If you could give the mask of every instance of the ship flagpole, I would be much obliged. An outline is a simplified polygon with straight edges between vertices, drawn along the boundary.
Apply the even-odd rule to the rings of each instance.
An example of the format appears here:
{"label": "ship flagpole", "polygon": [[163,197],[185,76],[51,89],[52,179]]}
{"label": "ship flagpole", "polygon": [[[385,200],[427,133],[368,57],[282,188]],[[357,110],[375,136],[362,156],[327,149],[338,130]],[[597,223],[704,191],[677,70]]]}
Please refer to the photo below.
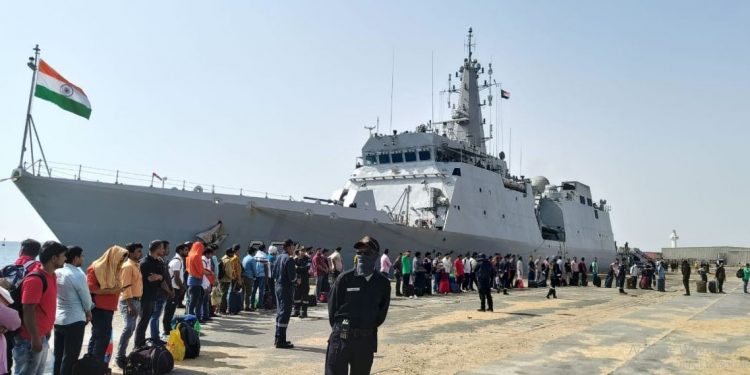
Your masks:
{"label": "ship flagpole", "polygon": [[29,61],[26,65],[33,71],[28,101],[23,140],[21,153],[18,167],[23,168],[24,155],[26,150],[26,142],[28,137],[30,143],[33,142],[30,132],[31,132],[31,111],[37,74],[37,68],[40,52],[38,43],[33,50],[35,51],[34,57],[29,57]]}

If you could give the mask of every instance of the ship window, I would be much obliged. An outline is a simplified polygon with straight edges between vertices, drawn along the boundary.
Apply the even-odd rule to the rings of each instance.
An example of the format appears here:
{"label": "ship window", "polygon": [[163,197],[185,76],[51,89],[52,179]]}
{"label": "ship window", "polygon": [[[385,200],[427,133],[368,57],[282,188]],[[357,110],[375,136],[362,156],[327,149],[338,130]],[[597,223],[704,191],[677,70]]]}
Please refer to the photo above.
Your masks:
{"label": "ship window", "polygon": [[587,198],[587,204],[588,206],[592,206],[592,200],[591,198]]}
{"label": "ship window", "polygon": [[594,210],[596,220],[597,219],[599,219],[598,211],[596,210]]}
{"label": "ship window", "polygon": [[419,151],[419,160],[421,161],[430,160],[431,158],[431,152],[428,150],[422,150],[424,151]]}
{"label": "ship window", "polygon": [[417,160],[417,157],[416,152],[412,151],[409,151],[404,153],[404,157],[406,162],[413,162]]}
{"label": "ship window", "polygon": [[580,199],[580,203],[585,205],[586,204],[586,200],[584,196],[579,196]]}
{"label": "ship window", "polygon": [[377,159],[376,155],[372,154],[369,154],[365,156],[365,164],[368,165],[373,165],[377,163]]}
{"label": "ship window", "polygon": [[461,169],[459,168],[454,168],[452,174],[454,176],[461,176]]}
{"label": "ship window", "polygon": [[403,154],[399,152],[400,153],[392,153],[391,155],[391,159],[392,163],[402,163],[403,161]]}
{"label": "ship window", "polygon": [[390,163],[390,155],[388,154],[380,154],[378,158],[378,162],[381,164],[386,164]]}

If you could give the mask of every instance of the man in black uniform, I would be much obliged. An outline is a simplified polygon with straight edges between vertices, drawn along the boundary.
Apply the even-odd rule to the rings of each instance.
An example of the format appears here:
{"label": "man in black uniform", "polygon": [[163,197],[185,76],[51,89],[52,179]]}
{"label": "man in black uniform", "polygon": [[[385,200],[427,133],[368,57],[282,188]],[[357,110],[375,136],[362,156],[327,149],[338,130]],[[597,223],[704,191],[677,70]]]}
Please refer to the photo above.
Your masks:
{"label": "man in black uniform", "polygon": [[286,340],[286,333],[292,310],[292,304],[296,279],[296,269],[295,264],[291,256],[294,250],[295,244],[290,238],[283,243],[283,252],[278,257],[273,265],[273,276],[275,280],[275,291],[277,306],[276,331],[275,334],[275,348],[290,349],[294,347],[291,342]]}
{"label": "man in black uniform", "polygon": [[333,287],[328,305],[329,313],[329,322],[333,329],[328,341],[325,369],[325,375],[370,374],[374,354],[377,350],[377,329],[385,321],[389,306],[391,293],[389,280],[374,269],[379,253],[379,243],[373,238],[366,236],[353,245],[358,256],[356,268],[340,275]]}
{"label": "man in black uniform", "polygon": [[[491,294],[491,285],[495,274],[494,269],[491,263],[484,254],[480,254],[477,260],[477,268],[475,276],[478,284],[478,291],[480,299],[480,307],[479,311],[493,311],[493,302]],[[487,309],[484,308],[487,306]]]}
{"label": "man in black uniform", "polygon": [[619,261],[618,281],[619,287],[619,293],[622,294],[628,294],[628,293],[624,291],[625,286],[626,270],[625,260],[624,258]]}
{"label": "man in black uniform", "polygon": [[307,252],[313,248],[303,248],[299,250],[299,254],[295,261],[297,284],[294,295],[294,311],[292,315],[293,317],[307,318],[307,311],[309,300],[310,283],[309,282],[309,273],[311,266],[311,260],[307,253]]}
{"label": "man in black uniform", "polygon": [[691,270],[690,266],[687,260],[683,260],[681,266],[681,271],[683,278],[683,284],[685,288],[685,296],[689,296],[690,294],[689,286],[689,282]]}

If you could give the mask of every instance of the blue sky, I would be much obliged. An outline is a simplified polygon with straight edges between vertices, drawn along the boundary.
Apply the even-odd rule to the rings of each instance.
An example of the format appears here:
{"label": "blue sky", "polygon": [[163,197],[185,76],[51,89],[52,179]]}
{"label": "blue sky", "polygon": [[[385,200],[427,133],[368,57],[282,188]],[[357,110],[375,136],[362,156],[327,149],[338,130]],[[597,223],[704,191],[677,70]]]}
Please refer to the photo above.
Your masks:
{"label": "blue sky", "polygon": [[[18,161],[30,75],[25,63],[35,42],[41,45],[43,58],[63,75],[86,90],[94,111],[88,121],[36,100],[33,112],[49,160],[123,170],[284,194],[327,197],[345,182],[368,132],[362,128],[381,118],[381,131],[388,128],[392,54],[395,50],[394,129],[409,130],[431,118],[431,53],[434,57],[434,90],[443,90],[447,74],[454,72],[464,56],[464,39],[469,26],[478,38],[476,57],[486,65],[492,59],[496,75],[513,97],[503,103],[504,149],[508,151],[508,131],[513,128],[512,169],[515,174],[547,176],[551,181],[579,180],[591,186],[595,199],[604,198],[611,204],[615,239],[648,249],[668,246],[671,229],[677,229],[683,245],[750,245],[745,235],[748,204],[741,194],[750,181],[744,167],[750,115],[750,3],[739,1],[603,1],[374,2],[255,2],[133,1],[125,3],[40,1],[6,3],[0,18],[0,165],[8,176]],[[15,187],[8,181],[0,183],[0,237],[48,239],[53,235]],[[447,115],[445,105],[435,93],[435,118]]]}

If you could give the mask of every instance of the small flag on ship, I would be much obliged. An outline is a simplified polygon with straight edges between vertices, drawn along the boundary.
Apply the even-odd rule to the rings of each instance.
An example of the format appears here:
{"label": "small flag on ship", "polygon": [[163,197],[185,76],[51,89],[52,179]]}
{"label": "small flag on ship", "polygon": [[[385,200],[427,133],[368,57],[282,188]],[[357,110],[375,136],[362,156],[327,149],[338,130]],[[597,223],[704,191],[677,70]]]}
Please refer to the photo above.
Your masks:
{"label": "small flag on ship", "polygon": [[83,90],[63,77],[44,61],[44,60],[40,60],[39,64],[35,90],[35,96],[50,101],[63,109],[83,117],[89,119],[91,112],[91,106],[87,97]]}
{"label": "small flag on ship", "polygon": [[510,92],[501,89],[501,98],[505,99],[509,99],[510,97]]}

